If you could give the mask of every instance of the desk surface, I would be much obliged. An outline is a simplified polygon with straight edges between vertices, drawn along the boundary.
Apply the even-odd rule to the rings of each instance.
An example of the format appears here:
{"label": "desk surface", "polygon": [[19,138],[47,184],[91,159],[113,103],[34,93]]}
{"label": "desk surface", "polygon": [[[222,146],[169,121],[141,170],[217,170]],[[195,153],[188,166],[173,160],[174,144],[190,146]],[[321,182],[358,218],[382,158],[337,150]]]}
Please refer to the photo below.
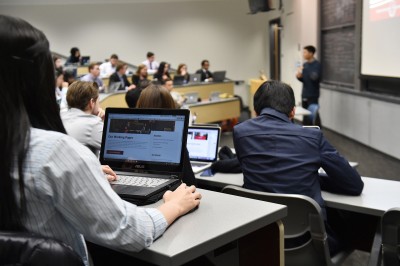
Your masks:
{"label": "desk surface", "polygon": [[[385,211],[391,208],[400,206],[400,182],[396,181],[387,180],[368,177],[362,177],[364,184],[364,188],[362,194],[359,196],[350,196],[335,194],[323,191],[322,190],[322,195],[325,201],[327,207],[329,207],[377,216],[381,216]],[[196,177],[200,185],[202,183],[206,185],[210,185],[222,188],[227,185],[243,186],[243,174],[228,174],[218,173],[211,177],[203,177],[197,174]]]}
{"label": "desk surface", "polygon": [[[179,265],[198,257],[226,244],[277,221],[285,217],[287,213],[287,208],[281,205],[260,201],[199,189],[203,197],[200,205],[198,209],[180,218],[168,228],[166,232],[149,247],[138,253],[132,253],[130,255],[158,265]],[[160,202],[149,206],[159,206]]]}

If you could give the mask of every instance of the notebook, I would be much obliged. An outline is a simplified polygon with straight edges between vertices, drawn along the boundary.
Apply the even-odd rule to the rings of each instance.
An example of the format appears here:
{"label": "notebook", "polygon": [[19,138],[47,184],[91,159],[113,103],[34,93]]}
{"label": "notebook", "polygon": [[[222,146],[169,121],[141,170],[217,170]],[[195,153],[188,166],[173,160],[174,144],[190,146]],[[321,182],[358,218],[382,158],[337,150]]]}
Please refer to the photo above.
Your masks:
{"label": "notebook", "polygon": [[117,181],[111,182],[111,186],[120,197],[137,205],[144,205],[159,201],[166,190],[173,190],[180,185],[183,166],[183,158],[186,144],[189,115],[189,109],[152,109],[106,108],[100,156],[101,164],[110,166],[119,177]]}
{"label": "notebook", "polygon": [[213,81],[216,82],[221,82],[225,80],[226,71],[216,71],[214,72],[213,73]]}
{"label": "notebook", "polygon": [[185,97],[185,104],[191,104],[196,103],[198,102],[199,94],[198,92],[189,92],[184,95]]}
{"label": "notebook", "polygon": [[190,74],[190,76],[189,83],[201,83],[201,74]]}
{"label": "notebook", "polygon": [[191,126],[188,130],[187,143],[187,147],[192,168],[194,173],[198,173],[210,167],[211,167],[212,163],[216,161],[218,157],[218,149],[220,137],[221,132],[220,127],[200,126]]}

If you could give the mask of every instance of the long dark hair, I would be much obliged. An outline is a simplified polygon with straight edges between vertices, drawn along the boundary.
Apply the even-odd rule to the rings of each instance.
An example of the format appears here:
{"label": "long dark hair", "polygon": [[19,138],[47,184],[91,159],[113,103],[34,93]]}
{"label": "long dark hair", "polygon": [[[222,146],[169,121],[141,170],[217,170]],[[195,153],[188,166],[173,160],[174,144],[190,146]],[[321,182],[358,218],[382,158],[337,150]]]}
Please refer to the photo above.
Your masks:
{"label": "long dark hair", "polygon": [[[55,95],[55,86],[54,66],[47,39],[44,34],[25,21],[17,18],[0,15],[0,63],[0,115],[2,122],[0,129],[0,168],[2,172],[0,179],[0,230],[23,230],[22,217],[25,212],[26,201],[24,190],[23,166],[29,146],[30,136],[30,127],[66,133],[59,114],[59,110]],[[16,174],[19,185],[19,205],[13,190],[12,179]]]}

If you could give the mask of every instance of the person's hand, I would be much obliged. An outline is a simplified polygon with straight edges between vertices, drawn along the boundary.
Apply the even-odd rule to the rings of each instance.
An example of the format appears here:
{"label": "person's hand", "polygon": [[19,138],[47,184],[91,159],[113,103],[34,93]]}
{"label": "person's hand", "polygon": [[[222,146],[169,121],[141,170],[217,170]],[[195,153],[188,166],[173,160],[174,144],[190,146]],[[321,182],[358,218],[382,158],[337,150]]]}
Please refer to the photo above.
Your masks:
{"label": "person's hand", "polygon": [[69,85],[68,82],[62,82],[62,88],[68,88]]}
{"label": "person's hand", "polygon": [[102,165],[101,168],[102,166],[102,170],[106,175],[107,179],[109,182],[116,181],[118,178],[114,171],[107,165]]}
{"label": "person's hand", "polygon": [[168,191],[163,195],[164,204],[159,207],[159,209],[163,214],[166,219],[168,224],[170,224],[177,218],[185,214],[200,204],[201,197],[200,193],[196,191],[196,187],[194,186],[187,187],[183,182],[174,192]]}
{"label": "person's hand", "polygon": [[127,88],[128,91],[136,88],[136,85],[133,84],[131,85]]}
{"label": "person's hand", "polygon": [[105,115],[105,111],[101,108],[99,107],[97,116],[100,117],[104,122]]}
{"label": "person's hand", "polygon": [[296,76],[297,78],[301,78],[302,76],[303,67],[299,67],[297,70]]}

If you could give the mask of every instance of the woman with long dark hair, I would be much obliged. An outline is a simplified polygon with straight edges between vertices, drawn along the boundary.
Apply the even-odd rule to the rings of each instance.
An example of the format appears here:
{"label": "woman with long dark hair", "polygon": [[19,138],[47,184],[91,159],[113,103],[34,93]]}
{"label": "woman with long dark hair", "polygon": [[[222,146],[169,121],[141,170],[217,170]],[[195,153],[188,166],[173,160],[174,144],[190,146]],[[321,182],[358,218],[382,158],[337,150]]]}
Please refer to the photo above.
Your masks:
{"label": "woman with long dark hair", "polygon": [[161,84],[162,82],[168,78],[170,78],[169,69],[170,65],[166,62],[161,62],[157,71],[154,75],[153,77]]}
{"label": "woman with long dark hair", "polygon": [[49,44],[44,34],[23,20],[7,16],[0,15],[0,112],[2,123],[0,130],[0,168],[2,172],[0,179],[0,230],[26,231],[57,239],[71,246],[82,258],[86,265],[88,260],[84,238],[98,244],[128,251],[137,251],[149,245],[164,232],[173,221],[199,204],[201,196],[194,186],[188,187],[183,184],[173,192],[165,192],[164,203],[156,209],[140,208],[122,200],[113,190],[104,176],[97,158],[89,149],[67,135],[61,120],[54,90],[55,79],[53,62],[49,49]]}

